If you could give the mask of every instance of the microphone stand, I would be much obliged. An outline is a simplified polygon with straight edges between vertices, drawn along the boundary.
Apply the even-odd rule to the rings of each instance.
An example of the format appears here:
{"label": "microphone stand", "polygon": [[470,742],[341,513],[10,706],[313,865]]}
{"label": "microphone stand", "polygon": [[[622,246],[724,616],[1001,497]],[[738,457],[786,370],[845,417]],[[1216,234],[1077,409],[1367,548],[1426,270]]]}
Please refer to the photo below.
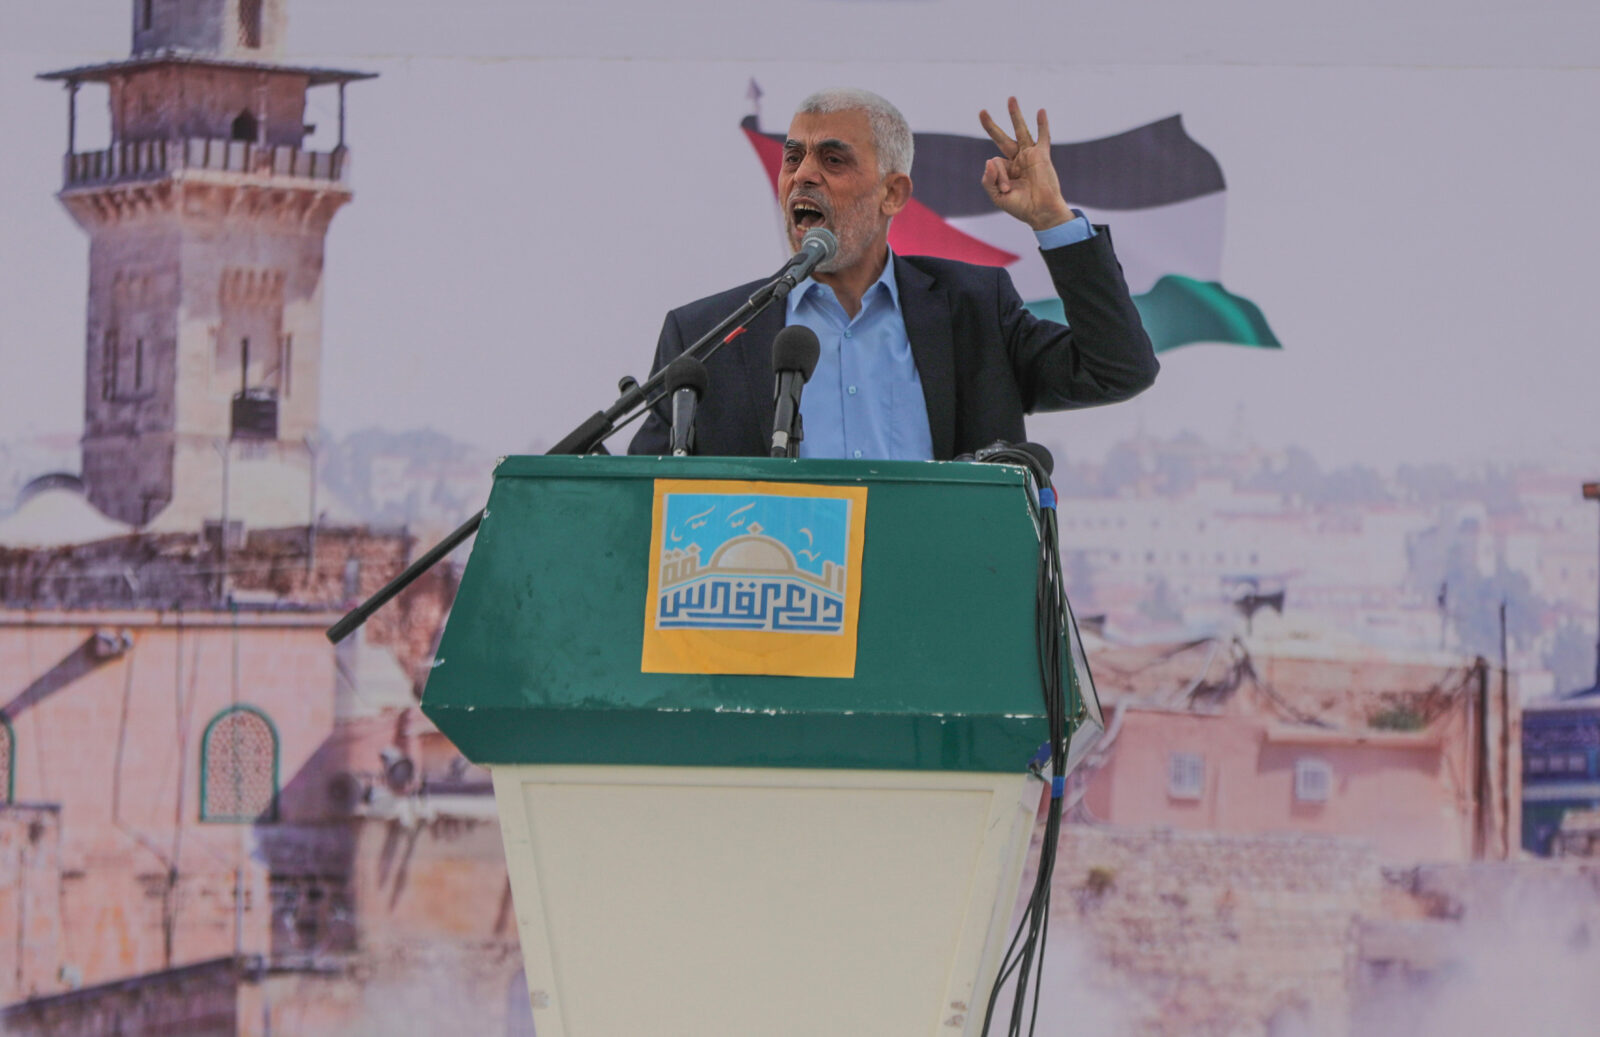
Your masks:
{"label": "microphone stand", "polygon": [[[798,458],[798,447],[803,437],[803,429],[797,390],[780,392],[776,407],[774,443],[769,453],[772,458]],[[781,386],[784,373],[799,377],[803,389],[804,377],[799,371],[785,371],[778,374]],[[781,434],[783,446],[776,443]]]}
{"label": "microphone stand", "polygon": [[[609,407],[592,415],[546,452],[550,455],[581,455],[591,453],[620,428],[665,398],[666,364],[642,384],[627,376],[619,382],[620,397]],[[481,509],[385,585],[327,629],[326,637],[337,645],[366,622],[368,618],[477,531],[487,511]],[[798,281],[792,275],[792,262],[774,279],[758,289],[740,307],[680,354],[705,362],[720,348],[744,332],[748,322],[774,302],[784,299]]]}

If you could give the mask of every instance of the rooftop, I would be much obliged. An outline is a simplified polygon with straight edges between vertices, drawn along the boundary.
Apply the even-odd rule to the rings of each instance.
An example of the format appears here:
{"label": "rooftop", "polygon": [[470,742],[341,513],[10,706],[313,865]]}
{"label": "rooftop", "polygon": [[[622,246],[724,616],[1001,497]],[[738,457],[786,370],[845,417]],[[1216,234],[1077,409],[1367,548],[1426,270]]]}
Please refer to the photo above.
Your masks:
{"label": "rooftop", "polygon": [[1307,652],[1304,645],[1278,645],[1266,640],[1223,634],[1127,645],[1086,635],[1085,645],[1097,690],[1103,703],[1139,709],[1205,715],[1247,715],[1264,717],[1281,725],[1274,736],[1281,740],[1319,731],[1335,737],[1388,738],[1392,736],[1419,737],[1469,691],[1477,664],[1474,658],[1436,654],[1424,659],[1399,655],[1387,658],[1358,645],[1341,654],[1332,644]]}
{"label": "rooftop", "polygon": [[68,82],[105,82],[130,72],[175,65],[229,70],[302,75],[307,77],[311,86],[358,81],[376,78],[377,73],[312,66],[300,66],[271,62],[242,61],[176,51],[165,51],[160,53],[42,73],[35,77],[41,80]]}

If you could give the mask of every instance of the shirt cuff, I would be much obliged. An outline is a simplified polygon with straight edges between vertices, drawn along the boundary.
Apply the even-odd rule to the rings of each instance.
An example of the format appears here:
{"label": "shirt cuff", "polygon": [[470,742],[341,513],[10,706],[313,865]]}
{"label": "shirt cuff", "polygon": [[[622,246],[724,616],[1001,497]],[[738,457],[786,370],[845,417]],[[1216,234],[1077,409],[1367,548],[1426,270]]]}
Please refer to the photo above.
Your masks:
{"label": "shirt cuff", "polygon": [[1094,236],[1094,229],[1085,216],[1078,209],[1072,209],[1077,216],[1068,222],[1040,231],[1035,232],[1039,248],[1043,250],[1054,249],[1086,240]]}

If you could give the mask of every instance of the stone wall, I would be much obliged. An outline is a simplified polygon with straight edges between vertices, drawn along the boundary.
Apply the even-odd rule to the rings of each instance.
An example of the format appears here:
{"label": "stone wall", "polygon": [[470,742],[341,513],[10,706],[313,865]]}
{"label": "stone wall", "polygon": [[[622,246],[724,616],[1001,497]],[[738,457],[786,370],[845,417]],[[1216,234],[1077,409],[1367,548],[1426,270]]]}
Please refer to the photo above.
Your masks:
{"label": "stone wall", "polygon": [[1095,1037],[1453,1037],[1483,1033],[1589,1034],[1600,1015],[1600,991],[1591,980],[1600,964],[1600,864],[1541,861],[1385,866],[1371,847],[1354,841],[1300,836],[1238,836],[1076,825],[1064,829],[1056,868],[1041,1031]]}
{"label": "stone wall", "polygon": [[[168,49],[247,60],[271,60],[280,54],[286,29],[287,17],[285,0],[258,0],[261,11],[261,37],[258,47],[251,48],[241,45],[238,23],[240,0],[134,0],[133,9],[132,54],[141,55]],[[147,4],[150,10],[149,28],[145,27],[143,13]]]}
{"label": "stone wall", "polygon": [[1070,826],[1062,834],[1053,890],[1051,940],[1075,970],[1046,991],[1045,1008],[1057,1001],[1052,1017],[1068,1020],[1085,1005],[1100,1004],[1103,1029],[1082,1034],[1153,1035],[1345,1035],[1350,1008],[1348,980],[1354,967],[1358,918],[1383,911],[1384,885],[1377,859],[1369,848],[1349,841],[1297,836],[1242,836]]}
{"label": "stone wall", "polygon": [[174,64],[138,70],[113,83],[111,93],[113,139],[130,141],[193,138],[229,139],[233,120],[242,112],[250,112],[262,123],[259,143],[299,146],[304,138],[305,93],[309,77],[292,71],[264,74],[254,69],[233,69]]}

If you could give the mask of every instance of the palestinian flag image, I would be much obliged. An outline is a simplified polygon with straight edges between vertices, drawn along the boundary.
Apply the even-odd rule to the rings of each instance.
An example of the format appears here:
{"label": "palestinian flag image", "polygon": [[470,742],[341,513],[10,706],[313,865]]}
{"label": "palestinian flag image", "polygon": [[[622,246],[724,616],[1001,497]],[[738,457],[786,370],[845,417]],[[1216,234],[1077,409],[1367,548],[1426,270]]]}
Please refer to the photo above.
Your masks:
{"label": "palestinian flag image", "polygon": [[[1214,155],[1188,136],[1178,114],[1113,136],[1051,146],[1052,157],[1068,201],[1096,222],[1110,225],[1129,287],[1157,352],[1199,342],[1281,348],[1258,306],[1222,287],[1220,272],[1225,212],[1225,181]],[[891,225],[889,243],[898,254],[934,256],[1006,268],[1030,310],[1043,317],[1063,322],[1063,312],[1029,227],[994,208],[979,180],[985,161],[997,152],[989,138],[918,132],[915,136],[914,197]],[[776,192],[784,135],[763,132],[754,114],[741,123]]]}

